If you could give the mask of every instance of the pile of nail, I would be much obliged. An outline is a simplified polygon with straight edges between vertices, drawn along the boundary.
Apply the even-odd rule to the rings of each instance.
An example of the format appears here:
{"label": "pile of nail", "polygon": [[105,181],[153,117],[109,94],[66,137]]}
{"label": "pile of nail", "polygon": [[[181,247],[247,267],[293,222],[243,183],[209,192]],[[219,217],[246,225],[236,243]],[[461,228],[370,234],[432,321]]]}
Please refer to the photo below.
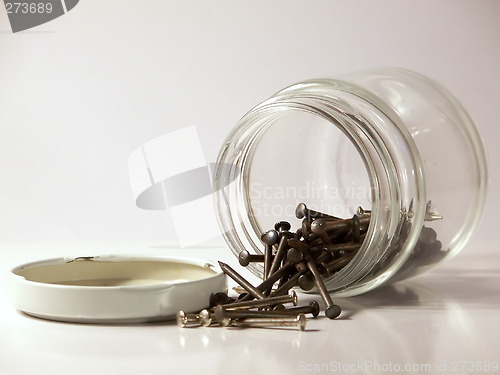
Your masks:
{"label": "pile of nail", "polygon": [[337,318],[341,312],[341,308],[333,302],[323,280],[339,271],[351,261],[361,246],[370,222],[371,213],[360,208],[352,218],[344,219],[308,209],[304,203],[299,203],[295,212],[297,218],[302,220],[301,228],[294,232],[290,232],[291,226],[289,222],[281,221],[275,224],[274,228],[263,234],[261,238],[265,250],[259,254],[250,254],[246,249],[239,254],[239,264],[246,267],[252,262],[263,262],[263,281],[255,287],[227,264],[219,262],[220,266],[224,273],[235,281],[246,293],[241,293],[237,299],[230,297],[224,293],[218,293],[210,297],[210,308],[197,314],[187,314],[181,311],[177,316],[177,324],[182,327],[193,326],[205,326],[216,324],[223,326],[245,327],[296,326],[303,330],[306,324],[305,314],[310,314],[314,317],[318,316],[320,309],[317,301],[312,301],[306,306],[287,308],[282,304],[290,303],[297,306],[297,296],[290,289],[297,286],[306,291],[316,287],[325,305],[325,316],[331,319]]}
{"label": "pile of nail", "polygon": [[284,305],[289,304],[297,305],[297,294],[292,290],[288,295],[273,297],[267,297],[251,300],[237,300],[222,292],[210,295],[210,302],[211,308],[202,310],[199,314],[187,314],[183,311],[179,311],[177,315],[177,325],[181,327],[213,326],[217,325],[225,327],[296,327],[303,331],[306,327],[306,318],[305,314],[310,314],[315,317],[319,312],[319,304],[315,301],[311,301],[308,306],[286,308]]}

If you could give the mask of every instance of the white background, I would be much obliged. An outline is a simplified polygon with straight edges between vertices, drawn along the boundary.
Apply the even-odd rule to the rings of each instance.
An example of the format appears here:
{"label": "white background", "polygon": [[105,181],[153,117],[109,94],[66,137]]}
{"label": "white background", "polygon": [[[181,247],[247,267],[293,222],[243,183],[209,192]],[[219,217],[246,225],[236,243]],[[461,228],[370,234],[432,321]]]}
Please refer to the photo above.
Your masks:
{"label": "white background", "polygon": [[[498,361],[500,294],[497,216],[500,199],[496,193],[500,185],[497,112],[500,100],[500,2],[475,0],[383,1],[177,1],[83,0],[68,14],[31,30],[12,35],[5,11],[0,7],[0,262],[0,373],[12,375],[51,374],[196,374],[270,373],[275,374],[308,373],[307,367],[337,361],[347,364],[370,361],[381,364],[430,364],[433,373],[446,367],[441,373],[461,373],[463,360],[469,373],[485,373],[486,362]],[[476,236],[456,258],[419,278],[338,302],[344,312],[334,323],[325,318],[308,319],[308,331],[207,328],[183,330],[169,323],[141,325],[86,325],[58,323],[31,318],[15,310],[6,300],[3,277],[11,267],[36,259],[104,252],[163,254],[172,251],[198,257],[212,256],[235,265],[237,260],[224,248],[178,250],[163,245],[176,240],[171,218],[164,212],[142,211],[135,206],[130,188],[127,160],[133,150],[153,138],[182,127],[196,124],[207,161],[214,162],[225,136],[245,112],[280,89],[303,79],[332,76],[387,65],[412,69],[438,80],[457,96],[476,120],[489,150],[491,178],[489,199],[484,219]],[[316,296],[300,296],[301,305]]]}
{"label": "white background", "polygon": [[[245,112],[283,87],[304,79],[331,76],[387,65],[408,68],[430,76],[448,87],[462,102],[476,120],[488,146],[491,170],[490,198],[485,217],[492,217],[500,203],[495,193],[500,183],[496,162],[499,158],[497,113],[500,96],[499,1],[273,1],[267,2],[235,1],[110,1],[82,0],[71,12],[51,22],[18,34],[12,34],[5,11],[0,8],[0,240],[69,243],[115,241],[166,242],[176,241],[173,225],[167,213],[141,210],[136,207],[130,190],[127,159],[131,152],[145,142],[169,131],[190,125],[197,125],[207,161],[214,162],[225,136]],[[472,243],[496,236],[495,221],[486,219]]]}

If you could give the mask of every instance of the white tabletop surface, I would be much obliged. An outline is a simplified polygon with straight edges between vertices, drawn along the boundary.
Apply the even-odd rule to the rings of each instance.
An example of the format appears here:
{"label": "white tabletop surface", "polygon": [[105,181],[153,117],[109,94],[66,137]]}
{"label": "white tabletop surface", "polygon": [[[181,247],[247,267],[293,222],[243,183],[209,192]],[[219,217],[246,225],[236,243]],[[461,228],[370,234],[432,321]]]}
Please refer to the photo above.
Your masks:
{"label": "white tabletop surface", "polygon": [[[453,260],[422,276],[360,296],[336,301],[344,308],[339,320],[331,321],[324,317],[308,320],[306,332],[293,329],[243,329],[215,327],[183,329],[170,322],[138,325],[95,325],[60,323],[30,317],[14,309],[7,300],[3,281],[0,291],[0,374],[27,374],[212,374],[261,373],[278,374],[311,373],[401,373],[406,371],[412,373],[499,373],[500,349],[500,326],[498,322],[500,307],[500,257],[494,252],[489,253],[480,248],[481,257],[475,256],[476,249],[468,247]],[[224,248],[177,249],[170,247],[139,244],[63,245],[3,245],[3,250],[9,249],[10,257],[1,259],[0,270],[4,276],[12,267],[30,261],[59,256],[75,256],[117,253],[185,255],[223,260],[238,268],[236,259]],[[300,295],[299,302],[307,303],[314,296]]]}

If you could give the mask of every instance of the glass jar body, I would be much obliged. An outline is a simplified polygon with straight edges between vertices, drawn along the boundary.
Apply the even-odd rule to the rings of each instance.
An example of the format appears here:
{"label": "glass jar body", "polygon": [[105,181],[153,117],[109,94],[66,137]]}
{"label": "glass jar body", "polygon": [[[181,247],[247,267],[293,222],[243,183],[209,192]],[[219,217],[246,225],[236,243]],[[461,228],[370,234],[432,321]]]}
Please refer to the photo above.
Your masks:
{"label": "glass jar body", "polygon": [[[273,222],[285,219],[295,225],[292,208],[303,200],[308,206],[339,216],[350,217],[359,205],[371,210],[370,225],[360,249],[346,266],[325,280],[328,290],[344,296],[360,294],[385,283],[414,276],[455,255],[465,244],[477,226],[484,205],[487,177],[485,150],[475,125],[462,106],[449,92],[433,81],[416,73],[396,68],[388,68],[346,76],[339,79],[319,79],[299,83],[282,90],[247,113],[229,135],[220,153],[215,173],[215,202],[218,219],[228,245],[236,255],[243,250],[262,254],[261,234],[272,227]],[[257,275],[262,276],[262,264],[253,263],[249,267]]]}

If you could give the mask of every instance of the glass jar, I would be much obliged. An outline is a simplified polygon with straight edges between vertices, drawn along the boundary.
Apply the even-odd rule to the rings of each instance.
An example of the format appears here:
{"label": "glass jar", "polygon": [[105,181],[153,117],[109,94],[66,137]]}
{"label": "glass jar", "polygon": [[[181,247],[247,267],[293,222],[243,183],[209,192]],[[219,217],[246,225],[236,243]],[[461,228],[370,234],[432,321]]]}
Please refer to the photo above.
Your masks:
{"label": "glass jar", "polygon": [[[477,226],[484,206],[487,181],[487,165],[484,145],[473,121],[459,102],[444,88],[425,76],[399,68],[385,68],[351,75],[336,79],[320,79],[305,81],[286,88],[250,110],[239,122],[229,135],[220,152],[214,177],[216,215],[229,247],[237,255],[243,250],[259,254],[264,252],[260,238],[276,221],[287,220],[295,228],[301,224],[293,214],[298,203],[305,202],[310,208],[338,216],[351,217],[360,206],[372,215],[362,246],[344,268],[324,280],[328,290],[340,296],[351,296],[366,292],[389,281],[401,280],[416,275],[457,254],[470,238]],[[262,263],[252,263],[248,266],[255,275],[263,276]]]}

